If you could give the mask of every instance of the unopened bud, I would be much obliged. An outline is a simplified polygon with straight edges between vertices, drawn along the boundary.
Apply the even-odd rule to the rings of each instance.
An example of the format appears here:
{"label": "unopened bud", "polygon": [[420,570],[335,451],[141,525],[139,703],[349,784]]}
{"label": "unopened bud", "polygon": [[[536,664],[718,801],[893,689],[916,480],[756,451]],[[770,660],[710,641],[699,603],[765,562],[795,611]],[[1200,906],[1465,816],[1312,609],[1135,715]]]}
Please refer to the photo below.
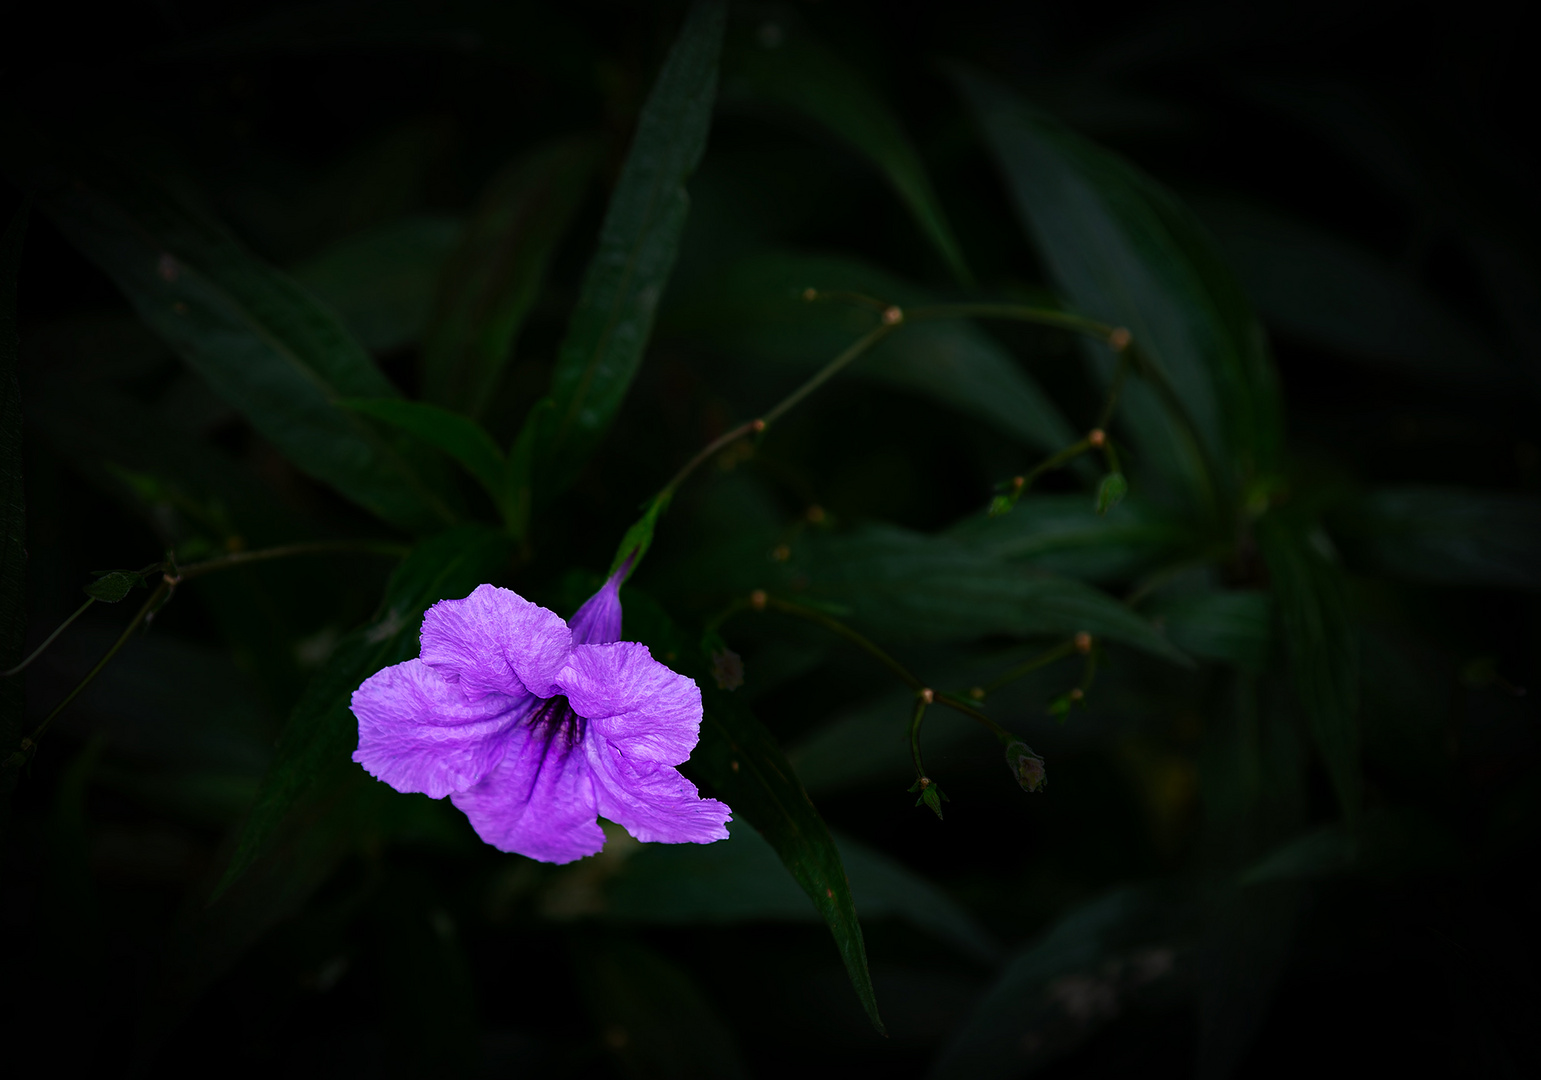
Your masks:
{"label": "unopened bud", "polygon": [[806,512],[807,519],[810,523],[817,524],[821,523],[825,520],[826,514],[824,510],[821,506],[815,504],[809,507]]}
{"label": "unopened bud", "polygon": [[750,423],[750,429],[757,434],[763,432],[766,426],[766,422],[762,419],[757,418]]}
{"label": "unopened bud", "polygon": [[1044,759],[1033,751],[1028,745],[1020,741],[1013,741],[1006,747],[1006,757],[1008,766],[1012,774],[1024,791],[1035,792],[1043,790],[1046,785],[1046,772]]}
{"label": "unopened bud", "polygon": [[1109,335],[1108,340],[1109,346],[1116,351],[1121,352],[1128,347],[1132,339],[1132,335],[1127,328],[1120,327],[1112,330]]}
{"label": "unopened bud", "polygon": [[969,693],[969,697],[976,701],[984,701],[986,696],[986,691],[981,687],[976,686],[970,689]]}
{"label": "unopened bud", "polygon": [[928,705],[932,704],[935,698],[934,691],[930,688],[923,688],[918,692],[918,696],[921,701]]}
{"label": "unopened bud", "polygon": [[890,326],[897,325],[902,322],[904,318],[904,314],[901,308],[897,306],[889,306],[882,312],[882,320],[884,324]]}
{"label": "unopened bud", "polygon": [[1025,485],[1025,477],[1019,475],[1012,478],[1011,485],[1014,490],[1020,491]]}
{"label": "unopened bud", "polygon": [[789,560],[791,556],[791,551],[789,546],[785,544],[779,544],[771,551],[771,560],[779,562],[785,562]]}
{"label": "unopened bud", "polygon": [[1091,634],[1084,631],[1075,633],[1073,640],[1074,647],[1076,651],[1082,654],[1089,654],[1093,645],[1093,638]]}
{"label": "unopened bud", "polygon": [[762,611],[766,606],[768,599],[766,592],[760,589],[756,589],[751,592],[749,596],[749,601],[751,608],[757,611]]}
{"label": "unopened bud", "polygon": [[1087,434],[1087,441],[1091,447],[1098,449],[1104,448],[1106,442],[1106,434],[1101,428],[1094,428]]}
{"label": "unopened bud", "polygon": [[818,291],[812,287],[808,287],[803,290],[802,295],[802,300],[811,302],[818,298]]}
{"label": "unopened bud", "polygon": [[1083,700],[1085,696],[1084,691],[1080,688],[1072,688],[1068,693],[1069,699],[1074,702],[1079,702]]}
{"label": "unopened bud", "polygon": [[730,649],[724,648],[711,654],[713,676],[719,689],[731,691],[743,685],[744,677],[744,670],[741,657]]}

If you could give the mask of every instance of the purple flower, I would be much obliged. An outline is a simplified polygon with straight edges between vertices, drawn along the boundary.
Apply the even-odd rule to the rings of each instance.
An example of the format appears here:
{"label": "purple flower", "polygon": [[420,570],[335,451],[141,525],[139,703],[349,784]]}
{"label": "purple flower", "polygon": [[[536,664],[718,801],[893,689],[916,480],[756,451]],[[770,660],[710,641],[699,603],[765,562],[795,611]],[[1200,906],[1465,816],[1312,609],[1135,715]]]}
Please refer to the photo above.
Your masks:
{"label": "purple flower", "polygon": [[482,584],[465,599],[441,601],[425,614],[419,658],[376,672],[355,691],[350,705],[359,722],[359,746],[352,759],[397,790],[451,798],[487,844],[544,861],[566,863],[601,851],[605,838],[595,818],[612,819],[641,841],[704,843],[727,838],[728,806],[703,797],[676,769],[696,746],[703,709],[697,684],[653,659],[644,644],[618,641],[622,627],[617,573],[568,622],[506,589]]}

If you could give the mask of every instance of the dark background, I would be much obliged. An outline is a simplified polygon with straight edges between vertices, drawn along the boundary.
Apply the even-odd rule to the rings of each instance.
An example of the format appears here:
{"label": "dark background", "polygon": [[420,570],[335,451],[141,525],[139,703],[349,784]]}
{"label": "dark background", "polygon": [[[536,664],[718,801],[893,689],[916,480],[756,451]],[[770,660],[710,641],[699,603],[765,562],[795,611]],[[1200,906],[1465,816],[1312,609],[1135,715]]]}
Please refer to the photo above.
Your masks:
{"label": "dark background", "polygon": [[[1174,190],[1212,227],[1270,331],[1298,481],[1320,501],[1351,575],[1357,612],[1387,646],[1365,666],[1366,785],[1371,806],[1412,809],[1423,830],[1400,833],[1394,857],[1298,887],[1281,921],[1252,1040],[1216,1067],[1193,1005],[1216,958],[1197,945],[1170,982],[1047,1030],[1065,1044],[1047,1076],[1286,1075],[1325,1068],[1493,1076],[1536,1068],[1536,924],[1541,898],[1531,874],[1541,816],[1534,696],[1541,632],[1534,588],[1383,573],[1373,550],[1355,546],[1355,492],[1418,483],[1536,498],[1541,481],[1536,411],[1541,361],[1532,77],[1516,9],[1360,4],[866,4],[827,2],[734,8],[737,33],[775,23],[815,34],[871,80],[914,138],[982,288],[1044,288],[1047,279],[941,63],[957,59],[994,73],[1086,136],[1121,153]],[[867,1028],[822,927],[765,923],[629,928],[550,914],[553,872],[482,848],[453,814],[386,850],[352,852],[312,896],[257,941],[235,941],[181,999],[158,982],[260,776],[271,741],[328,642],[371,612],[390,564],[361,557],[255,571],[186,591],[61,722],[19,784],[3,847],[7,1053],[17,1060],[182,1074],[692,1075],[692,1041],[731,1040],[751,1075],[923,1074],[995,975],[897,921],[864,925],[888,1041]],[[526,147],[573,130],[603,132],[611,177],[683,9],[669,4],[460,4],[37,6],[5,33],[0,94],[37,127],[76,134],[127,153],[207,208],[261,257],[300,276],[328,246],[406,215],[464,215],[497,169]],[[813,794],[827,821],[938,882],[1013,950],[1079,902],[1129,882],[1203,882],[1213,875],[1198,734],[1231,685],[1211,668],[1180,677],[1129,654],[1106,675],[1108,696],[1066,727],[1049,791],[1025,804],[988,746],[939,753],[953,799],[943,823],[912,807],[901,775]],[[19,278],[28,511],[30,648],[75,607],[89,571],[142,564],[219,528],[219,506],[189,506],[126,475],[111,447],[156,424],[182,423],[253,491],[253,546],[303,535],[385,535],[378,525],[294,470],[136,324],[109,280],[34,214]],[[822,132],[723,97],[670,296],[757,244],[854,254],[945,292],[947,271],[882,179]],[[815,503],[838,522],[887,521],[931,532],[980,509],[1021,452],[913,396],[837,381],[744,466],[755,505],[790,525]],[[781,374],[733,364],[670,329],[667,297],[654,347],[605,450],[537,531],[537,556],[510,585],[570,611],[569,569],[601,570],[636,504],[705,440],[785,392]],[[1299,313],[1323,298],[1291,292],[1226,208],[1271,211],[1368,258],[1414,288],[1494,364],[1475,377],[1422,362],[1426,309],[1374,313],[1376,293],[1335,295],[1341,334]],[[485,422],[505,442],[542,389],[605,204],[595,192],[581,210]],[[886,687],[855,653],[840,653],[759,693],[755,708],[786,744]],[[714,542],[713,478],[685,497],[639,586],[692,608],[691,561]],[[39,719],[115,637],[128,612],[99,605],[27,677],[28,716]],[[1072,417],[1094,416],[1100,394],[1055,334],[1006,327],[997,333]],[[606,1036],[649,995],[683,1001],[659,1057],[640,1059]],[[411,396],[418,352],[410,339],[376,350],[384,371]],[[799,638],[748,628],[732,641],[753,668]],[[1305,821],[1330,823],[1334,797],[1318,767],[1306,792]]]}

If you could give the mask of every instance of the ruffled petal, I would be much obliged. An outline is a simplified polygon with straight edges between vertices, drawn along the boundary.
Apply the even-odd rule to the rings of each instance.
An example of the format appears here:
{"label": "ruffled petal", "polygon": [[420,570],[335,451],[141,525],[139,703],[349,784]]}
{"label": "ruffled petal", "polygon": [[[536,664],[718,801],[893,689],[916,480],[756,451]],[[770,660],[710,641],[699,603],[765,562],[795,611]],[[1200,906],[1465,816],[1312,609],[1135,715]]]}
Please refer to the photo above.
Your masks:
{"label": "ruffled petal", "polygon": [[499,765],[477,786],[452,796],[454,804],[467,815],[481,839],[501,850],[552,863],[566,863],[601,851],[605,839],[596,819],[598,814],[589,766],[581,747],[570,740],[567,726],[545,725],[535,728],[522,725],[508,734],[507,749]]}
{"label": "ruffled petal", "polygon": [[572,638],[565,622],[552,611],[535,604],[506,589],[483,584],[464,599],[439,601],[426,613],[421,632],[421,659],[463,687],[468,698],[490,693],[516,696],[527,692],[543,699],[552,696],[552,682],[568,658]]}
{"label": "ruffled petal", "polygon": [[460,687],[417,659],[380,670],[365,681],[352,695],[351,708],[359,723],[359,745],[352,758],[371,774],[402,792],[421,792],[435,798],[476,785],[497,765],[505,750],[502,735],[537,699],[488,695],[469,700]]}
{"label": "ruffled petal", "polygon": [[579,608],[568,622],[574,646],[584,644],[606,644],[619,641],[622,630],[622,609],[619,595],[620,581],[627,567],[623,567],[609,578],[601,588]]}
{"label": "ruffled petal", "polygon": [[646,646],[633,642],[617,642],[612,644],[575,646],[568,664],[555,681],[560,692],[567,696],[575,712],[587,720],[590,739],[597,735],[621,749],[629,758],[675,765],[686,761],[698,740],[702,712],[701,693],[695,682],[653,659]]}
{"label": "ruffled petal", "polygon": [[718,800],[700,798],[697,787],[671,766],[652,761],[634,761],[603,740],[591,737],[584,744],[592,771],[598,814],[625,827],[631,835],[642,842],[705,843],[728,838],[726,824],[731,818],[731,808]]}

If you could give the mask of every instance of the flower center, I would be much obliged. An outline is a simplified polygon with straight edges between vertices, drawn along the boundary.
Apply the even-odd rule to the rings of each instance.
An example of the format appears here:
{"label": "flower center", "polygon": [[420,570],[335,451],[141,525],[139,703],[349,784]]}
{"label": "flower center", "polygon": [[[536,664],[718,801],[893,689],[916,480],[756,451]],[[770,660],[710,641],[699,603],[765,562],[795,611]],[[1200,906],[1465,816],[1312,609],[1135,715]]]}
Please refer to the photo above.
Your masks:
{"label": "flower center", "polygon": [[533,733],[544,737],[548,746],[560,737],[569,749],[582,741],[586,726],[586,720],[575,713],[565,695],[559,695],[542,702],[529,716],[527,720]]}

